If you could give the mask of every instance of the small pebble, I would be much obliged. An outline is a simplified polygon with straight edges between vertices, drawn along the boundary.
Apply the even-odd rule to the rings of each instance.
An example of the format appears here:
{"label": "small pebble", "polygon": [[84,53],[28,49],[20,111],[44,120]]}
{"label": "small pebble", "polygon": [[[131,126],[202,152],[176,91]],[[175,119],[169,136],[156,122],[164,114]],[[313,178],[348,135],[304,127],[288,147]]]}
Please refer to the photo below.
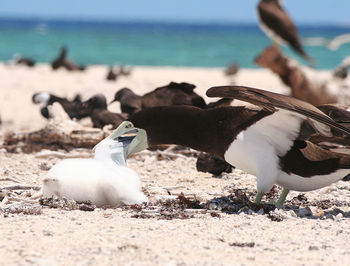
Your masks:
{"label": "small pebble", "polygon": [[321,218],[325,216],[323,215],[325,215],[323,210],[321,209],[316,208],[318,207],[311,206],[310,209],[311,211],[313,216]]}
{"label": "small pebble", "polygon": [[304,207],[306,208],[302,208],[298,210],[298,216],[301,217],[312,216],[312,212],[310,208],[308,207]]}
{"label": "small pebble", "polygon": [[39,165],[39,169],[44,170],[42,171],[47,171],[51,169],[49,168],[53,167],[46,162],[41,162]]}
{"label": "small pebble", "polygon": [[297,218],[297,214],[292,210],[291,209],[288,213],[290,217],[292,217]]}
{"label": "small pebble", "polygon": [[320,249],[316,246],[309,246],[309,250],[311,251],[315,250],[319,250]]}
{"label": "small pebble", "polygon": [[343,214],[341,213],[340,213],[336,215],[335,218],[337,220],[339,220],[343,218]]}
{"label": "small pebble", "polygon": [[264,213],[264,211],[262,207],[257,213],[259,215],[263,215]]}
{"label": "small pebble", "polygon": [[329,213],[329,214],[326,215],[326,219],[330,219],[334,220],[335,219],[334,216],[335,215],[333,215]]}

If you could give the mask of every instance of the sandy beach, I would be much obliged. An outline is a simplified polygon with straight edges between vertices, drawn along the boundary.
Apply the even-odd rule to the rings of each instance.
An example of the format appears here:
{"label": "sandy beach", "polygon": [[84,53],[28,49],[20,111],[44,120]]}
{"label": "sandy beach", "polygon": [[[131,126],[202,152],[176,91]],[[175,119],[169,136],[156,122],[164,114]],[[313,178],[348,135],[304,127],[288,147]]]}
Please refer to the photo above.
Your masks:
{"label": "sandy beach", "polygon": [[[70,210],[50,208],[38,204],[41,214],[35,215],[7,213],[0,208],[0,265],[269,265],[273,264],[290,265],[348,265],[350,260],[350,182],[340,181],[331,186],[307,193],[290,192],[288,200],[298,196],[308,203],[308,207],[301,205],[294,211],[287,208],[273,211],[278,221],[258,210],[231,214],[223,211],[188,210],[185,216],[166,218],[152,214],[150,209],[146,214],[131,208],[96,209],[92,211]],[[79,92],[84,100],[96,93],[103,93],[109,102],[119,88],[128,87],[140,95],[167,84],[171,81],[193,83],[198,87],[194,90],[208,102],[213,101],[204,95],[210,86],[230,84],[231,80],[225,76],[222,68],[187,68],[134,66],[130,76],[122,77],[115,82],[106,80],[107,66],[90,66],[85,72],[52,71],[49,65],[39,64],[33,68],[0,64],[1,87],[0,114],[2,121],[0,128],[0,145],[7,131],[26,132],[42,129],[47,122],[40,114],[39,107],[31,102],[32,93],[45,91],[70,98]],[[196,172],[196,157],[164,158],[160,160],[156,152],[145,151],[128,159],[128,165],[138,173],[142,181],[144,191],[149,197],[151,203],[177,196],[181,193],[202,203],[231,194],[240,189],[253,199],[256,188],[256,178],[237,169],[218,178],[206,173]],[[10,185],[15,181],[30,186],[41,186],[41,180],[50,167],[62,159],[57,156],[43,156],[39,153],[9,153],[3,147],[0,151],[0,187]],[[289,94],[289,89],[274,75],[266,69],[241,69],[233,81],[238,84]],[[59,151],[63,156],[92,154],[90,150],[78,149],[70,152]],[[114,103],[108,108],[116,113],[120,111],[119,103]],[[89,119],[84,119],[80,123],[90,125]]]}

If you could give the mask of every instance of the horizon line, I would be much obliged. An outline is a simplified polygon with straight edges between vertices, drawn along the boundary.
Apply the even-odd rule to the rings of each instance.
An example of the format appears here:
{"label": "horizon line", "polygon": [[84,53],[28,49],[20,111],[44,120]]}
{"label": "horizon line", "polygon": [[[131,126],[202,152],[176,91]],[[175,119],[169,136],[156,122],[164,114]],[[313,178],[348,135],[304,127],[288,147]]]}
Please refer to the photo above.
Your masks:
{"label": "horizon line", "polygon": [[[156,23],[179,24],[194,24],[203,25],[207,24],[218,25],[233,25],[237,24],[254,25],[258,25],[256,20],[219,20],[215,19],[213,20],[197,19],[193,20],[189,19],[180,19],[144,18],[123,17],[115,18],[109,17],[101,18],[103,17],[85,16],[62,16],[58,15],[48,16],[38,15],[16,14],[0,14],[0,20],[35,20],[58,21],[85,22],[104,22],[109,23],[117,22],[152,23]],[[350,21],[338,22],[333,22],[321,21],[315,22],[305,21],[303,22],[298,22],[298,26],[331,26],[346,27],[350,27]]]}

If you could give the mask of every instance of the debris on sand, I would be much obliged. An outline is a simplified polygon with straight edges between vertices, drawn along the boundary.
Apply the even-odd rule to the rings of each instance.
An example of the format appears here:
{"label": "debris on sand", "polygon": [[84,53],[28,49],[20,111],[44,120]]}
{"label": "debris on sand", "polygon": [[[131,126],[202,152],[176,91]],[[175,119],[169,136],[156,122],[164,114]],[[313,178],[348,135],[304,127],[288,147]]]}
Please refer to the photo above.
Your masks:
{"label": "debris on sand", "polygon": [[188,219],[194,217],[193,213],[199,212],[204,209],[197,199],[192,200],[186,197],[182,193],[175,199],[169,199],[165,201],[160,201],[156,202],[154,206],[148,205],[133,205],[128,208],[136,212],[137,213],[131,216],[134,218],[141,218],[145,219],[149,218],[153,218],[169,220],[176,219]]}
{"label": "debris on sand", "polygon": [[1,207],[0,209],[0,213],[3,213],[3,216],[6,217],[10,214],[15,214],[34,215],[38,215],[42,214],[42,209],[40,205],[38,204],[18,203],[14,203],[2,209]]}
{"label": "debris on sand", "polygon": [[[217,197],[202,203],[195,199],[188,198],[181,194],[175,199],[160,200],[153,204],[133,205],[124,208],[135,213],[130,216],[134,218],[149,219],[153,218],[170,220],[175,219],[188,219],[196,217],[195,214],[208,214],[212,217],[221,218],[221,213],[231,214],[264,215],[272,221],[277,222],[285,221],[285,219],[309,217],[315,219],[324,219],[325,215],[329,214],[333,216],[342,213],[345,218],[347,215],[337,209],[331,209],[337,205],[342,206],[346,206],[350,205],[345,202],[338,202],[332,201],[335,205],[332,205],[329,200],[319,201],[308,201],[304,194],[299,195],[288,202],[284,209],[278,209],[272,204],[267,203],[257,204],[251,202],[245,191],[241,189],[234,189],[231,194],[227,196]],[[270,194],[276,199],[275,193],[280,189],[276,187]],[[328,207],[328,212],[321,209],[323,207]]]}
{"label": "debris on sand", "polygon": [[3,147],[9,152],[16,152],[21,151],[27,153],[35,152],[44,149],[56,150],[60,148],[67,150],[70,150],[74,148],[91,148],[107,136],[109,132],[104,132],[103,130],[82,126],[76,122],[71,120],[60,105],[61,104],[55,103],[51,106],[52,113],[52,117],[44,128],[33,132],[10,132],[4,136]]}
{"label": "debris on sand", "polygon": [[57,208],[70,211],[73,210],[90,211],[94,211],[96,207],[96,206],[92,204],[89,202],[77,202],[73,200],[66,199],[66,198],[51,197],[49,198],[43,198],[39,200],[39,201],[42,206],[46,206],[50,208]]}
{"label": "debris on sand", "polygon": [[237,247],[248,247],[253,248],[255,246],[255,242],[239,243],[241,242],[233,242],[228,244],[230,245],[228,246]]}

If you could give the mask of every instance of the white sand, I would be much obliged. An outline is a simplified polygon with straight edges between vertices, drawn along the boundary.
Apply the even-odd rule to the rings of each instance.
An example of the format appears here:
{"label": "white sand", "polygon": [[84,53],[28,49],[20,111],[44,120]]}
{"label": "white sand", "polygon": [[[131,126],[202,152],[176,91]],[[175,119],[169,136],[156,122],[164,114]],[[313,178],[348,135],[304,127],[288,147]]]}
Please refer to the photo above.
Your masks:
{"label": "white sand", "polygon": [[[264,215],[230,214],[220,213],[220,217],[213,217],[209,214],[196,213],[194,218],[182,220],[135,219],[131,217],[135,212],[118,209],[97,209],[93,212],[71,211],[43,208],[43,214],[36,216],[17,214],[11,214],[6,218],[0,214],[0,265],[249,265],[253,264],[308,265],[348,265],[350,261],[350,237],[349,208],[342,206],[338,208],[345,214],[332,219],[295,217],[285,212],[286,218],[281,222],[273,222]],[[230,80],[223,75],[222,69],[145,67],[135,67],[130,77],[123,77],[116,82],[109,82],[104,79],[108,68],[101,66],[92,66],[85,72],[73,73],[62,70],[54,72],[46,65],[40,65],[32,69],[24,67],[11,67],[0,64],[1,87],[0,114],[4,123],[1,129],[0,139],[6,130],[34,130],[42,127],[47,122],[40,115],[38,106],[31,103],[31,97],[34,92],[47,91],[70,97],[79,92],[84,99],[98,92],[104,93],[110,101],[115,92],[126,85],[137,93],[142,94],[173,81],[194,83],[197,87],[196,91],[203,96],[209,86],[229,84]],[[228,195],[231,188],[240,188],[255,192],[255,177],[247,175],[238,170],[231,174],[226,174],[220,179],[196,171],[194,158],[159,161],[148,152],[144,152],[128,160],[128,165],[139,173],[145,189],[154,198],[168,194],[164,188],[173,186],[177,187],[171,193],[195,194],[197,198],[205,201],[221,195]],[[1,150],[0,155],[0,178],[13,178],[24,184],[41,186],[41,177],[47,172],[43,166],[50,166],[61,160],[56,158],[37,158],[35,154],[12,154]],[[288,93],[288,89],[284,87],[276,77],[265,70],[250,70],[242,69],[235,80],[237,84],[262,88],[280,92]],[[335,185],[305,194],[308,199],[334,199],[350,202],[350,183],[340,181]],[[229,245],[234,242],[243,243],[255,242],[255,247],[236,247]],[[119,111],[119,103],[114,103],[109,109]],[[0,181],[0,186],[13,183],[8,181]],[[288,199],[299,194],[293,191]]]}

